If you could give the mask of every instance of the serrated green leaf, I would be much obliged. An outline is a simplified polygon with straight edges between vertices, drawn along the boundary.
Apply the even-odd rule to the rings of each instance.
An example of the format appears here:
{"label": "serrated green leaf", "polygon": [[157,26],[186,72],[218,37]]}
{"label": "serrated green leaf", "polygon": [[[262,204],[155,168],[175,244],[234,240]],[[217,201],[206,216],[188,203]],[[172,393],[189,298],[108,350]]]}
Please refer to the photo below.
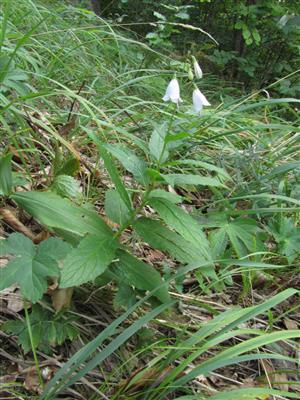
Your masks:
{"label": "serrated green leaf", "polygon": [[209,235],[213,239],[214,254],[217,255],[226,245],[228,237],[235,252],[240,258],[243,257],[251,252],[257,252],[266,250],[259,236],[259,230],[257,226],[256,221],[250,218],[237,218],[232,221],[228,221],[224,216],[220,215],[215,221],[216,222],[209,225],[214,226],[219,226],[220,228]]}
{"label": "serrated green leaf", "polygon": [[169,155],[169,154],[166,144],[165,146],[165,142],[167,134],[167,124],[161,124],[154,129],[149,142],[149,147],[150,153],[157,162],[161,162],[162,163],[166,161]]}
{"label": "serrated green leaf", "polygon": [[290,218],[285,217],[285,218],[281,217],[278,223],[270,223],[271,232],[275,239],[278,245],[278,249],[281,254],[287,257],[288,263],[291,264],[296,258],[300,251],[299,247],[300,237],[300,229],[296,226],[294,221]]}
{"label": "serrated green leaf", "polygon": [[88,235],[82,239],[78,247],[72,250],[65,259],[63,268],[61,274],[61,278],[60,287],[63,288],[75,286],[82,284],[95,279],[95,278],[103,273],[114,258],[118,243],[112,236],[106,236]]}
{"label": "serrated green leaf", "polygon": [[50,192],[22,192],[16,193],[11,196],[18,204],[41,223],[51,228],[56,228],[61,230],[61,234],[63,235],[63,231],[71,232],[80,236],[83,236],[88,233],[95,234],[105,234],[110,235],[112,232],[103,220],[97,213],[75,205],[69,200]]}
{"label": "serrated green leaf", "polygon": [[222,255],[225,251],[226,247],[228,243],[228,237],[225,229],[221,228],[217,230],[213,230],[209,235],[209,239],[211,244],[212,252],[213,259],[215,260],[222,256]]}
{"label": "serrated green leaf", "polygon": [[165,199],[150,199],[149,204],[157,211],[161,218],[165,221],[167,225],[174,229],[185,239],[189,242],[194,244],[195,248],[197,248],[202,255],[205,260],[211,260],[211,253],[209,243],[198,222],[182,209],[171,202]]}
{"label": "serrated green leaf", "polygon": [[225,228],[229,238],[235,251],[240,258],[251,252],[263,251],[264,247],[257,235],[258,229],[255,220],[242,218],[235,219],[236,220],[225,225]]}
{"label": "serrated green leaf", "polygon": [[132,151],[126,147],[122,145],[116,144],[106,144],[102,146],[110,152],[113,156],[117,158],[126,170],[133,174],[137,181],[142,184],[146,186],[149,182],[149,177],[147,174],[147,167],[145,161],[140,158]]}
{"label": "serrated green leaf", "polygon": [[13,233],[7,240],[7,245],[2,248],[2,253],[12,255],[13,257],[8,263],[5,268],[1,269],[1,275],[0,290],[8,287],[16,283],[20,286],[21,292],[24,297],[34,303],[42,298],[47,289],[47,277],[52,276],[59,276],[59,269],[56,261],[46,253],[38,246],[36,246],[25,236],[19,233]]}
{"label": "serrated green leaf", "polygon": [[11,160],[12,156],[13,155],[9,154],[8,155],[0,157],[0,195],[4,195],[8,196],[11,192],[13,181],[12,177]]}
{"label": "serrated green leaf", "polygon": [[215,178],[189,174],[163,174],[161,175],[167,183],[174,187],[177,186],[193,185],[196,186],[198,185],[212,187],[225,187],[220,181],[219,179]]}
{"label": "serrated green leaf", "polygon": [[76,179],[71,176],[67,175],[58,175],[51,186],[50,189],[59,195],[63,197],[66,197],[72,199],[79,199],[83,196],[82,195],[80,191],[80,183]]}
{"label": "serrated green leaf", "polygon": [[130,213],[124,202],[120,196],[119,192],[113,189],[110,189],[106,191],[105,198],[105,212],[108,218],[114,222],[122,226],[124,224],[130,219]]}
{"label": "serrated green leaf", "polygon": [[184,263],[197,262],[203,260],[202,254],[197,247],[183,238],[183,237],[165,227],[158,221],[148,219],[143,217],[139,219],[134,223],[134,227],[139,235],[142,237],[145,242],[149,243],[152,247],[169,253],[174,258]]}
{"label": "serrated green leaf", "polygon": [[35,253],[35,247],[32,241],[24,235],[20,233],[13,233],[5,240],[0,240],[0,255],[3,256],[8,254],[15,255],[22,255],[32,257]]}
{"label": "serrated green leaf", "polygon": [[168,200],[173,203],[175,204],[183,202],[182,201],[182,196],[178,195],[178,194],[166,191],[162,189],[155,189],[151,191],[149,195],[149,198],[159,198]]}
{"label": "serrated green leaf", "polygon": [[45,254],[47,254],[52,258],[59,262],[63,260],[73,248],[69,243],[65,242],[58,238],[54,237],[50,237],[49,239],[42,241],[39,245],[39,250]]}
{"label": "serrated green leaf", "polygon": [[151,291],[158,287],[163,286],[155,292],[154,296],[158,298],[162,303],[170,301],[170,297],[168,293],[167,284],[164,283],[159,273],[155,268],[150,265],[145,263],[134,257],[125,251],[120,250],[116,253],[119,261],[113,265],[112,269],[113,273],[117,276],[119,281],[128,285],[133,286],[138,289]]}

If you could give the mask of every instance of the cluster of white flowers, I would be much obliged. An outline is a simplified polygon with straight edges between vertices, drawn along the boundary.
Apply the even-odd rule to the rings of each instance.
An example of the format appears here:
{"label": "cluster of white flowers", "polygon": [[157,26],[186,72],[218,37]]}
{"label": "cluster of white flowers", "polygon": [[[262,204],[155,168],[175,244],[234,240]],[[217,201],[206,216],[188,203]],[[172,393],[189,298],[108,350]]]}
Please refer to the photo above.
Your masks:
{"label": "cluster of white flowers", "polygon": [[[180,97],[180,89],[178,81],[175,76],[169,83],[164,97],[163,98],[164,101],[170,101],[178,105],[182,100]],[[211,105],[203,94],[195,84],[195,89],[194,89],[192,98],[193,102],[193,108],[196,113],[200,113],[204,105],[205,106],[209,106]],[[195,58],[193,57],[194,74],[196,78],[201,79],[203,75],[201,68]]]}

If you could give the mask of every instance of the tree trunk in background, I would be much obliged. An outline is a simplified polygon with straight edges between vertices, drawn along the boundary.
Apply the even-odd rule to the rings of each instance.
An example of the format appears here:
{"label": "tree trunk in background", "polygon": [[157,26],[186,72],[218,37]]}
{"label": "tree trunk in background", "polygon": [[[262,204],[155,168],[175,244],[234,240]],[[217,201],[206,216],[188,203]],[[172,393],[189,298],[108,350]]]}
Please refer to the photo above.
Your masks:
{"label": "tree trunk in background", "polygon": [[100,0],[91,0],[91,2],[92,8],[96,15],[100,16],[101,12],[100,5]]}

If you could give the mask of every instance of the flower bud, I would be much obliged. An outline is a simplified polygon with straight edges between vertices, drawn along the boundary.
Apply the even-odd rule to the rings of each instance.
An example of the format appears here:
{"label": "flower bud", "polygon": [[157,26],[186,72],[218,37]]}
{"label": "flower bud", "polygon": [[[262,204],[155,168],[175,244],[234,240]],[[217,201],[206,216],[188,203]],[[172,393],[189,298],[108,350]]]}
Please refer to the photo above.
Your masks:
{"label": "flower bud", "polygon": [[205,106],[209,106],[211,105],[206,98],[201,92],[198,88],[195,88],[194,92],[193,90],[193,106],[196,113],[200,113],[204,105]]}
{"label": "flower bud", "polygon": [[193,71],[192,73],[191,67],[188,72],[188,78],[191,82],[193,80],[194,76]]}
{"label": "flower bud", "polygon": [[197,59],[193,56],[192,55],[194,70],[195,77],[198,79],[201,79],[203,75],[203,73],[199,64],[196,60]]}
{"label": "flower bud", "polygon": [[176,78],[173,78],[170,82],[166,90],[165,96],[163,98],[164,101],[170,101],[178,105],[179,102],[183,102],[182,101],[180,97],[180,89],[178,81]]}

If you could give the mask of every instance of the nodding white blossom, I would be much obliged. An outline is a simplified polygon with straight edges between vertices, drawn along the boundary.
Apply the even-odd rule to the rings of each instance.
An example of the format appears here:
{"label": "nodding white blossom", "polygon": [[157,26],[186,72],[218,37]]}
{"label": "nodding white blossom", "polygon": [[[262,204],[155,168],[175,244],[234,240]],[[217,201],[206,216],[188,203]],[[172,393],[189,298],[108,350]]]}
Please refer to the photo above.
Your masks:
{"label": "nodding white blossom", "polygon": [[201,79],[203,75],[202,69],[201,68],[198,62],[197,62],[195,57],[193,56],[192,55],[194,70],[195,77],[198,79]]}
{"label": "nodding white blossom", "polygon": [[175,78],[173,78],[170,82],[166,90],[165,96],[163,98],[164,101],[170,101],[178,105],[179,102],[183,102],[182,101],[180,97],[180,90],[178,80]]}
{"label": "nodding white blossom", "polygon": [[206,98],[201,92],[198,88],[195,88],[194,92],[193,90],[193,106],[196,113],[200,113],[203,107],[204,106],[209,106],[211,105]]}

